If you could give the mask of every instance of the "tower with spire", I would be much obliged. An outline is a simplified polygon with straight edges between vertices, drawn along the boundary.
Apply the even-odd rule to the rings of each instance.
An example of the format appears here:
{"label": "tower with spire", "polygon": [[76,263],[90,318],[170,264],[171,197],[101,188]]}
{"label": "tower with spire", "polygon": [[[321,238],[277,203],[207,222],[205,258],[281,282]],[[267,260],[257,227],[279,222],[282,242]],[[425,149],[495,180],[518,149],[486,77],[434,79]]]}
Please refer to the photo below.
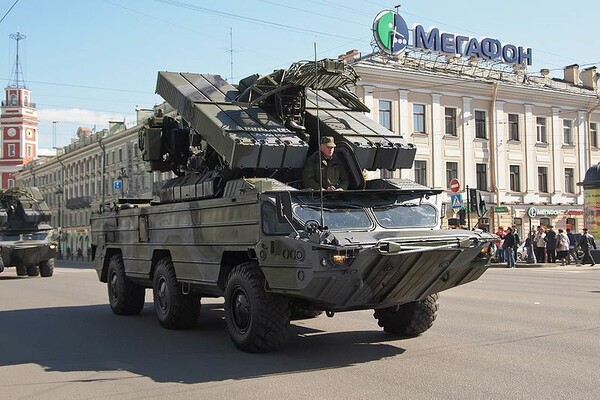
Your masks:
{"label": "tower with spire", "polygon": [[1,102],[0,123],[0,188],[6,188],[14,186],[13,172],[23,169],[25,165],[37,157],[37,151],[38,119],[35,104],[31,100],[31,92],[27,87],[24,79],[19,57],[19,41],[26,39],[25,35],[18,32],[8,36],[16,41],[16,56],[9,83],[5,90],[5,99]]}

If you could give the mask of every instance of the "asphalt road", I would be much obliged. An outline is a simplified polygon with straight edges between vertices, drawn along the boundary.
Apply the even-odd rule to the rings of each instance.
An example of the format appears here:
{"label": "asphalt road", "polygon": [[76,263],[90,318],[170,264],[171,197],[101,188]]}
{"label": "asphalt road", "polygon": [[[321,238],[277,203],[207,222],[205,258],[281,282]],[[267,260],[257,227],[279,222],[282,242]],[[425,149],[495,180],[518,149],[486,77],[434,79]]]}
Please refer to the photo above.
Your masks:
{"label": "asphalt road", "polygon": [[433,328],[418,338],[399,338],[387,335],[378,328],[371,311],[343,313],[334,316],[294,322],[289,344],[278,352],[266,354],[245,354],[235,349],[227,336],[220,299],[204,300],[200,325],[189,331],[171,331],[161,328],[155,319],[149,291],[146,306],[140,316],[126,317],[113,315],[108,306],[105,286],[98,282],[94,270],[77,268],[57,268],[52,278],[17,278],[13,269],[0,274],[0,399],[433,399],[600,399],[600,267],[564,267],[521,269],[491,268],[479,281],[441,293],[439,314]]}

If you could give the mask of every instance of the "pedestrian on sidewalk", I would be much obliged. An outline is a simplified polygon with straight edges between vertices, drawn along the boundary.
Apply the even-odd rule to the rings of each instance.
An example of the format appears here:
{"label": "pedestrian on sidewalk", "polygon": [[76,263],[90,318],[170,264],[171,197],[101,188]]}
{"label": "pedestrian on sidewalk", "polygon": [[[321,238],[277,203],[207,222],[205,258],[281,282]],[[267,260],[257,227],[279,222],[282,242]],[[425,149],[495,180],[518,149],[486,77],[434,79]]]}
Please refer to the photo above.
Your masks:
{"label": "pedestrian on sidewalk", "polygon": [[514,258],[516,262],[518,259],[517,255],[518,253],[518,247],[520,246],[521,242],[521,240],[517,230],[516,227],[513,226],[512,230],[515,238],[515,244],[513,248],[514,252]]}
{"label": "pedestrian on sidewalk", "polygon": [[515,260],[514,253],[515,241],[515,237],[513,233],[513,229],[510,227],[508,227],[506,232],[507,232],[504,238],[503,245],[503,249],[505,253],[505,257],[507,262],[507,268],[515,268]]}
{"label": "pedestrian on sidewalk", "polygon": [[583,228],[583,233],[579,241],[579,246],[584,254],[581,263],[583,265],[590,261],[592,267],[596,264],[591,254],[591,248],[595,249],[597,248],[593,235],[589,234],[587,228]]}
{"label": "pedestrian on sidewalk", "polygon": [[556,257],[557,237],[556,233],[553,229],[553,226],[550,225],[545,237],[546,245],[546,252],[547,256],[546,261],[549,263],[556,263]]}
{"label": "pedestrian on sidewalk", "polygon": [[533,239],[534,250],[536,261],[539,263],[545,263],[546,243],[545,238],[545,234],[544,230],[542,226],[538,226],[537,231]]}
{"label": "pedestrian on sidewalk", "polygon": [[576,264],[578,261],[577,254],[576,250],[577,242],[575,237],[570,228],[567,228],[566,231],[567,236],[569,240],[569,256],[567,259],[567,264],[570,264],[571,260],[572,259]]}
{"label": "pedestrian on sidewalk", "polygon": [[566,233],[564,233],[563,229],[559,228],[557,238],[557,259],[561,261],[561,265],[565,265],[565,263],[569,263],[569,239]]}

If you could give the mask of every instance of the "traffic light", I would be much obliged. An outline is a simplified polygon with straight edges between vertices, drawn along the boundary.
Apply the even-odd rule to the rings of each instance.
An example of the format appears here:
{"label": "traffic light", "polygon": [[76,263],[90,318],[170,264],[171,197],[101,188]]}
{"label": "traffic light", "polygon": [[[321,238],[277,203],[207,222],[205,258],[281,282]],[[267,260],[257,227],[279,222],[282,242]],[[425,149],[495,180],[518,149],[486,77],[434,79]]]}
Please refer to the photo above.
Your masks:
{"label": "traffic light", "polygon": [[487,208],[484,201],[481,196],[481,194],[478,189],[474,189],[470,188],[469,191],[469,204],[471,211],[476,211],[479,217],[483,217],[487,212]]}

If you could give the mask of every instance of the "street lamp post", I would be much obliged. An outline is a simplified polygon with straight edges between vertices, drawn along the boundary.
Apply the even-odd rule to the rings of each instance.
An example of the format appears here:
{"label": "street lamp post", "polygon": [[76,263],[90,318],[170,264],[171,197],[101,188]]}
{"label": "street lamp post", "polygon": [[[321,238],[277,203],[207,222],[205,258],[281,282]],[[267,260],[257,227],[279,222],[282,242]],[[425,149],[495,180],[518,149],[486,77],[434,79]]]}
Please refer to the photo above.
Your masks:
{"label": "street lamp post", "polygon": [[58,241],[58,258],[62,260],[62,245],[61,247],[62,239],[62,229],[61,210],[62,196],[63,192],[62,188],[59,184],[55,193],[59,196],[58,207],[58,222],[57,220],[58,228],[58,234],[59,232]]}

